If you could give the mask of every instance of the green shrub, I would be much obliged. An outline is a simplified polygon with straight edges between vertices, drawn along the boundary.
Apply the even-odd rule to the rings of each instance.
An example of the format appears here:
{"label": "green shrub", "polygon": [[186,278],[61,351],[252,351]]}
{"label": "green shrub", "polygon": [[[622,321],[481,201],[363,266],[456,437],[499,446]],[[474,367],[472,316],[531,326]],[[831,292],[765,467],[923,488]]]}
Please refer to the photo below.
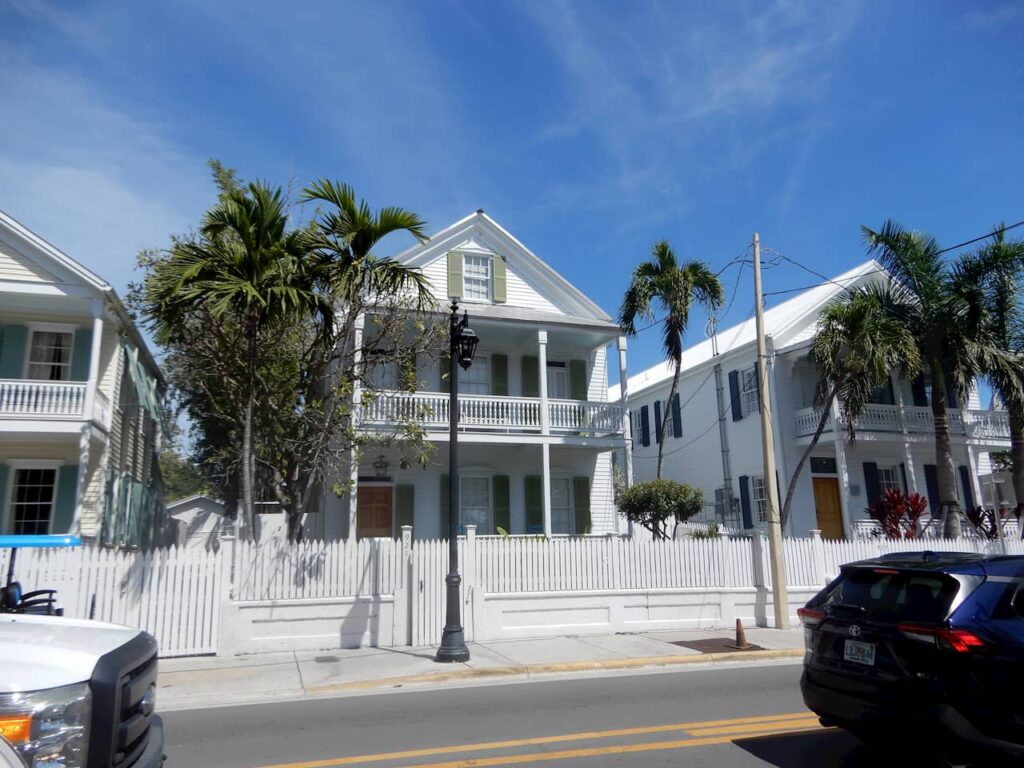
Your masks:
{"label": "green shrub", "polygon": [[698,514],[704,506],[703,492],[686,484],[664,478],[636,484],[620,493],[618,499],[619,510],[628,520],[651,531],[656,539],[669,538],[668,526],[678,521],[683,522]]}

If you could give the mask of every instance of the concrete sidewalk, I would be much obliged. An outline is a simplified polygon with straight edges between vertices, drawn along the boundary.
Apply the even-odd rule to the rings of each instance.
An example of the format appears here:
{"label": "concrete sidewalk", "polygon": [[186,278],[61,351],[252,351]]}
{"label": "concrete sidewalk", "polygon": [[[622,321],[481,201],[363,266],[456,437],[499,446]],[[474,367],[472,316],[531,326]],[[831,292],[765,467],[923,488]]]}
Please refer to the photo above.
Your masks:
{"label": "concrete sidewalk", "polygon": [[233,657],[187,657],[161,660],[157,696],[160,710],[184,709],[436,686],[473,684],[504,679],[526,679],[578,672],[639,669],[692,664],[716,664],[773,659],[797,659],[803,656],[803,630],[747,629],[748,641],[764,650],[702,652],[675,644],[730,637],[728,630],[701,630],[552,638],[469,644],[471,660],[463,664],[440,664],[434,661],[434,647],[369,648],[296,653],[290,652]]}

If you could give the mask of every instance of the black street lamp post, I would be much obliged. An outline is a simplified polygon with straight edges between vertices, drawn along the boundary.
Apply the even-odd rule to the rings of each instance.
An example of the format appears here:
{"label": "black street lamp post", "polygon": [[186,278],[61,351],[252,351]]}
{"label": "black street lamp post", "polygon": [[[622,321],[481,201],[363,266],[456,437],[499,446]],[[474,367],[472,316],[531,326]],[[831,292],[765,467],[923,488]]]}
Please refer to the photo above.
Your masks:
{"label": "black street lamp post", "polygon": [[459,504],[459,488],[457,446],[459,413],[458,404],[458,367],[469,370],[479,338],[468,326],[468,313],[464,312],[462,319],[458,319],[458,302],[453,299],[451,307],[450,322],[449,420],[450,424],[449,488],[449,513],[448,528],[449,550],[449,571],[446,577],[446,615],[441,644],[435,659],[440,662],[464,662],[469,660],[470,654],[465,642],[464,631],[461,623],[460,592],[461,578],[459,574],[458,551]]}

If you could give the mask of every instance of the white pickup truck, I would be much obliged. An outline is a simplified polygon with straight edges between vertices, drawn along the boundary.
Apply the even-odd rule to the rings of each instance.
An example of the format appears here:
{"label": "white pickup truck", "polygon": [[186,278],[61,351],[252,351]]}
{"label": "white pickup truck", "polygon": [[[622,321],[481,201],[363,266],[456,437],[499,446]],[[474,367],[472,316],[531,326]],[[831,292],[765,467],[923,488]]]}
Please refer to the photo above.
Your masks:
{"label": "white pickup truck", "polygon": [[[139,630],[105,623],[52,616],[0,613],[0,735],[14,748],[27,768],[158,768],[164,764],[164,740],[161,720],[155,713],[157,666],[157,643],[151,635]],[[0,766],[6,767],[0,749]]]}

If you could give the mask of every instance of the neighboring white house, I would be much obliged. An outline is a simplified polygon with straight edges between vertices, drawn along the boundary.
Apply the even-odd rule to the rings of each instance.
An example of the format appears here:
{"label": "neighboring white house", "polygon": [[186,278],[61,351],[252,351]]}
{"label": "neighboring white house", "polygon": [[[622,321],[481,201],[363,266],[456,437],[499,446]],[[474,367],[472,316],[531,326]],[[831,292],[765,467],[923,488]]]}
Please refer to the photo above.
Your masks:
{"label": "neighboring white house", "polygon": [[[622,404],[608,402],[606,359],[609,346],[618,344],[621,366],[625,370],[625,345],[619,328],[606,313],[483,212],[479,210],[398,256],[400,262],[422,269],[442,306],[457,296],[480,340],[472,368],[459,374],[461,520],[484,535],[500,532],[567,534],[601,533],[621,530],[613,500],[611,465],[613,451],[625,449],[628,424]],[[306,537],[389,537],[399,535],[401,525],[412,524],[416,538],[437,538],[447,531],[448,437],[447,348],[430,359],[421,354],[415,365],[419,382],[416,393],[385,392],[359,415],[364,431],[386,430],[402,414],[421,413],[427,436],[437,449],[429,467],[401,468],[397,454],[389,450],[369,452],[353,474],[358,493],[340,497],[325,493],[323,515],[312,515],[306,525]],[[380,370],[384,390],[394,371]]]}
{"label": "neighboring white house", "polygon": [[74,533],[115,546],[145,546],[161,538],[164,519],[163,501],[157,458],[161,433],[162,379],[147,349],[111,285],[0,211],[0,532],[19,534]]}
{"label": "neighboring white house", "polygon": [[[202,493],[167,503],[168,521],[166,543],[183,548],[213,550],[219,549],[222,538],[234,535],[234,525],[231,519],[225,517],[225,504],[221,501]],[[256,502],[255,507],[256,512],[252,535],[255,542],[264,542],[275,538],[283,542],[287,535],[285,516],[277,502]]]}
{"label": "neighboring white house", "polygon": [[[755,324],[752,318],[685,350],[679,393],[672,403],[667,402],[673,370],[662,363],[628,379],[627,400],[633,424],[632,466],[636,481],[655,477],[659,441],[665,440],[664,475],[702,488],[708,503],[708,517],[742,529],[763,526],[765,505],[756,373]],[[867,506],[887,487],[925,494],[935,510],[938,502],[933,422],[930,407],[930,379],[921,377],[911,383],[895,379],[879,391],[857,426],[855,443],[836,436],[834,415],[799,480],[787,533],[797,536],[818,528],[829,538],[851,537]],[[814,407],[817,373],[808,355],[820,311],[847,288],[885,279],[880,265],[871,260],[835,278],[831,283],[807,290],[765,312],[770,391],[780,498],[784,498],[791,473],[817,427],[820,411]],[[988,471],[988,452],[1009,448],[1009,429],[1006,411],[981,409],[976,387],[963,408],[954,401],[950,405],[951,436],[961,504],[972,506],[990,498],[979,485],[978,475]],[[664,437],[657,426],[665,408],[671,417]],[[620,387],[610,388],[610,399],[619,399]]]}

